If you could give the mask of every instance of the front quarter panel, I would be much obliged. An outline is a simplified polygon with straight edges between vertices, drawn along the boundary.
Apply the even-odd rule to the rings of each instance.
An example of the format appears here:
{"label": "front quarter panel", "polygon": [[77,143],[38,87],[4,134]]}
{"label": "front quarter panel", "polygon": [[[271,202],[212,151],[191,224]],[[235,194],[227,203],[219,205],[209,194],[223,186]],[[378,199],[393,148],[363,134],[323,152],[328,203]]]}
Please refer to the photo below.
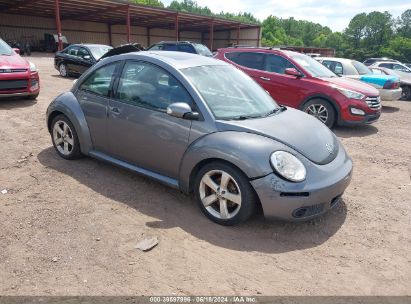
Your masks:
{"label": "front quarter panel", "polygon": [[197,166],[206,160],[222,160],[230,163],[237,167],[250,179],[261,177],[269,174],[273,172],[270,163],[270,157],[273,151],[281,150],[296,154],[290,148],[282,144],[271,139],[254,134],[243,132],[228,131],[224,132],[216,132],[202,137],[193,143],[187,150],[182,160],[180,167],[180,187],[183,191],[188,192],[195,176],[190,175]]}
{"label": "front quarter panel", "polygon": [[82,153],[86,155],[91,151],[93,147],[89,130],[84,114],[76,97],[72,92],[67,92],[62,94],[55,98],[49,106],[47,110],[47,125],[50,132],[51,132],[51,123],[54,117],[60,113],[61,113],[68,117],[72,123],[77,133],[79,140]]}

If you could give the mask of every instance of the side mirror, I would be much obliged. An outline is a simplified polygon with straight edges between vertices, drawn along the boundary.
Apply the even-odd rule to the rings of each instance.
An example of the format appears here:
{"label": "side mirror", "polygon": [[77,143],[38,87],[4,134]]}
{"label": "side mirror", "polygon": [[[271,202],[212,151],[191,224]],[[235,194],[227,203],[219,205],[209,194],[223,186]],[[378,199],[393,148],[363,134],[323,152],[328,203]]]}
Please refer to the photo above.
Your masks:
{"label": "side mirror", "polygon": [[13,48],[13,50],[15,53],[20,54],[20,49],[16,48]]}
{"label": "side mirror", "polygon": [[83,59],[86,60],[90,60],[91,58],[91,56],[90,55],[87,55],[83,56]]}
{"label": "side mirror", "polygon": [[302,77],[303,75],[298,71],[294,68],[286,68],[285,70],[285,74],[287,75],[294,76],[298,78]]}
{"label": "side mirror", "polygon": [[195,112],[193,112],[190,106],[186,103],[173,103],[167,107],[167,114],[174,117],[185,119],[194,120],[198,120],[199,116],[199,113]]}

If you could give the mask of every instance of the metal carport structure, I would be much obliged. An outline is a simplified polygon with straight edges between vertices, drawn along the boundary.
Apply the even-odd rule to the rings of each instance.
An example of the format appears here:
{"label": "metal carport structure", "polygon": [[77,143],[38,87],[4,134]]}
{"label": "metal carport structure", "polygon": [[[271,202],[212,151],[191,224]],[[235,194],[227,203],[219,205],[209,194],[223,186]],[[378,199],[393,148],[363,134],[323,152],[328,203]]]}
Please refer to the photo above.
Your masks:
{"label": "metal carport structure", "polygon": [[[228,40],[235,44],[244,43],[254,45],[260,45],[261,25],[246,23],[225,19],[183,12],[167,9],[133,4],[123,0],[92,0],[88,1],[80,0],[0,0],[0,28],[6,27],[12,28],[25,27],[15,23],[9,25],[1,19],[8,19],[2,16],[18,15],[22,16],[48,18],[55,20],[54,33],[58,33],[60,38],[64,33],[66,29],[64,25],[66,21],[91,22],[105,25],[110,44],[113,45],[113,28],[120,25],[126,28],[126,42],[132,42],[133,27],[145,28],[146,33],[139,34],[147,37],[146,44],[151,45],[151,38],[162,35],[150,33],[154,29],[160,29],[168,32],[173,31],[173,35],[169,34],[163,36],[174,40],[181,40],[180,32],[195,32],[201,34],[201,42],[207,43],[210,49],[214,49],[216,39],[224,40],[226,38],[215,38],[215,35],[221,32],[230,32]],[[241,38],[242,32],[248,30],[248,36]],[[75,30],[79,32],[88,30],[83,28]],[[61,48],[61,39],[59,39],[59,47]],[[46,29],[51,30],[50,26]]]}

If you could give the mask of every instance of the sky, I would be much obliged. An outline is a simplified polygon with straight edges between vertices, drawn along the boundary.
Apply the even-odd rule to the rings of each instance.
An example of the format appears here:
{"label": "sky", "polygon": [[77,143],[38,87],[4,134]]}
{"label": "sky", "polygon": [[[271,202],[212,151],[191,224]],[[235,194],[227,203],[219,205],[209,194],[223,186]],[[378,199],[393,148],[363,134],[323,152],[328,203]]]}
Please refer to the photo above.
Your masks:
{"label": "sky", "polygon": [[[208,6],[213,12],[217,13],[222,11],[235,13],[242,12],[249,12],[262,21],[270,15],[272,15],[283,18],[293,17],[298,20],[306,20],[318,23],[329,27],[334,31],[342,31],[347,27],[351,19],[357,14],[362,12],[381,11],[389,11],[395,18],[407,9],[411,9],[411,0],[336,0],[196,0],[199,5],[204,6]],[[169,5],[173,0],[161,0],[165,5]]]}

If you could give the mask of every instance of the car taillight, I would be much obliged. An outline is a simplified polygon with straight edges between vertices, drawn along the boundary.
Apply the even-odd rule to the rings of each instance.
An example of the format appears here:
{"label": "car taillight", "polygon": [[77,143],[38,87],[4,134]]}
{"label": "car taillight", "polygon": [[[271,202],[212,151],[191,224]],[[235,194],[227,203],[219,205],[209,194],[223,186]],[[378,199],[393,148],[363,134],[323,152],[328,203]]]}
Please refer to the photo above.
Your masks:
{"label": "car taillight", "polygon": [[383,89],[398,89],[400,85],[399,86],[399,82],[387,81],[384,86]]}

